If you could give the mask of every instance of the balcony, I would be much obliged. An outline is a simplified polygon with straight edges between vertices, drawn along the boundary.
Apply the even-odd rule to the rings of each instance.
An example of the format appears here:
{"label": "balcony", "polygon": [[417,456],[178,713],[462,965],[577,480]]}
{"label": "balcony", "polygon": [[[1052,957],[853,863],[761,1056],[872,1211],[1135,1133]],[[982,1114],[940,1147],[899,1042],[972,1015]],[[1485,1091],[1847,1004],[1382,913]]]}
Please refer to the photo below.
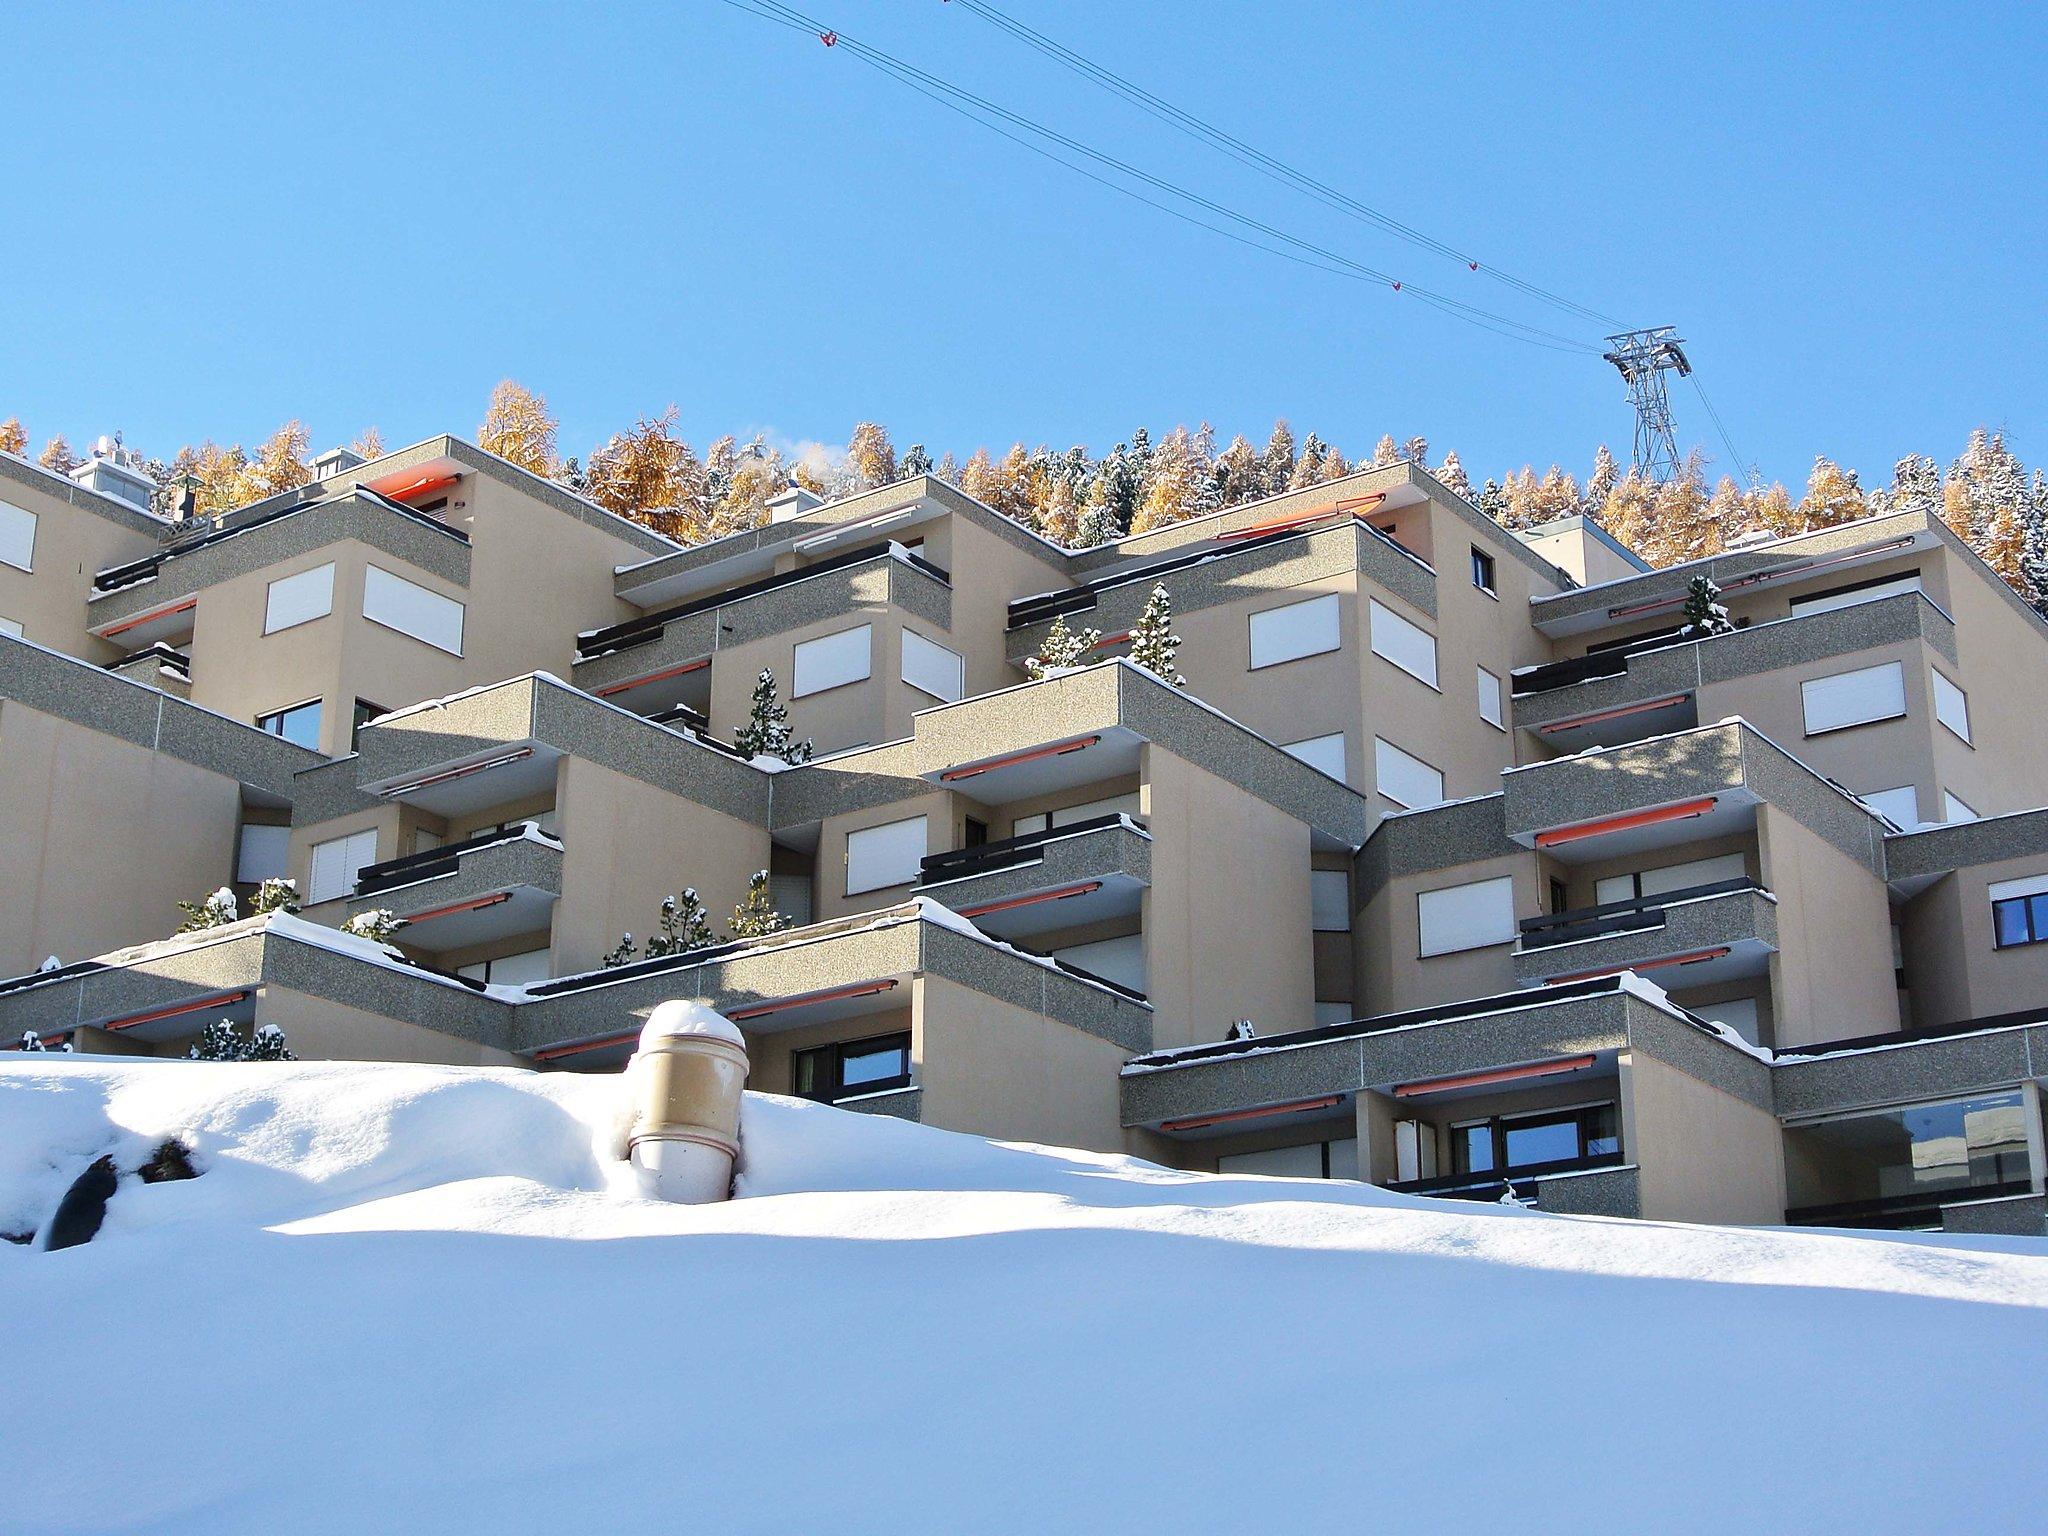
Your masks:
{"label": "balcony", "polygon": [[1689,639],[1671,631],[1586,655],[1519,670],[1512,677],[1514,723],[1555,751],[1569,752],[1633,742],[1698,724],[1700,690],[1794,665],[1918,640],[1953,663],[1956,653],[1953,619],[1924,594],[1908,592],[1846,607],[1773,621],[1717,636]]}
{"label": "balcony", "polygon": [[400,938],[407,948],[428,951],[453,950],[547,929],[562,886],[563,846],[527,822],[515,830],[494,832],[406,857],[363,867],[348,905],[350,917],[380,907],[407,921]]}
{"label": "balcony", "polygon": [[1777,946],[1775,898],[1746,877],[1524,920],[1513,958],[1518,983],[1558,985],[1626,971],[1668,971],[1657,978],[1666,987],[1690,987],[1763,974]]}
{"label": "balcony", "polygon": [[1511,1194],[1518,1200],[1532,1201],[1538,1209],[1575,1214],[1640,1214],[1635,1169],[1619,1151],[1592,1156],[1532,1164],[1496,1173],[1445,1176],[1388,1182],[1383,1186],[1391,1192],[1445,1199],[1496,1203]]}
{"label": "balcony", "polygon": [[1150,880],[1150,836],[1140,822],[1113,813],[1005,840],[928,856],[923,861],[915,894],[927,895],[975,922],[986,933],[1008,940],[1137,915]]}

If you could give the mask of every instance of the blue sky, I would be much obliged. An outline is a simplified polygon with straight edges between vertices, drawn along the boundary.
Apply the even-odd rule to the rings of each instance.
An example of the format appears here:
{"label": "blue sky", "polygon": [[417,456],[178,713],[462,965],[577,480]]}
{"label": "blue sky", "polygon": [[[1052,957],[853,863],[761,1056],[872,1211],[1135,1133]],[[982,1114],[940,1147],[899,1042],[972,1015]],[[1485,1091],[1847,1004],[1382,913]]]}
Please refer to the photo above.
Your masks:
{"label": "blue sky", "polygon": [[[376,423],[389,444],[475,426],[492,383],[510,374],[547,394],[569,453],[673,402],[693,442],[730,429],[836,443],[867,417],[937,452],[1016,440],[1107,447],[1136,426],[1207,420],[1260,442],[1276,415],[1358,452],[1385,430],[1457,449],[1474,477],[1531,462],[1582,469],[1599,440],[1625,451],[1631,419],[1611,368],[1482,333],[1391,291],[1295,265],[1172,221],[974,127],[835,50],[717,3],[394,7],[57,5],[10,6],[0,116],[0,170],[17,216],[0,245],[0,411],[77,441],[116,427],[148,452],[202,437],[251,441],[296,415],[322,447]],[[1880,481],[1907,450],[1951,456],[1974,423],[2004,423],[2023,457],[2046,461],[2048,141],[2041,109],[2048,20],[2024,6],[1412,6],[999,0],[1014,15],[1263,148],[1495,265],[1633,322],[1679,324],[1736,445],[1770,477],[1798,481],[1820,450]],[[1046,62],[945,0],[805,0],[803,8],[864,41],[1374,267],[1579,336],[1599,331],[1275,187]],[[1674,391],[1681,439],[1728,459],[1690,385]]]}

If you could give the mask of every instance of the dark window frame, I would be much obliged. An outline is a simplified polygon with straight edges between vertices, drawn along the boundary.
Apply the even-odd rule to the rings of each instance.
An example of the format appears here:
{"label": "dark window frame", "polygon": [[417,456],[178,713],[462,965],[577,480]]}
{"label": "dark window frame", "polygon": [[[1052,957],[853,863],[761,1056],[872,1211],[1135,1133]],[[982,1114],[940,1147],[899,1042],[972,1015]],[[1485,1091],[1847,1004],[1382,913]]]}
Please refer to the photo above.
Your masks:
{"label": "dark window frame", "polygon": [[358,747],[360,733],[364,726],[390,712],[386,707],[372,703],[358,696],[354,701],[350,740],[351,751]]}
{"label": "dark window frame", "polygon": [[[847,1099],[906,1088],[912,1085],[911,1033],[907,1029],[791,1051],[791,1093],[814,1102],[839,1103]],[[905,1069],[899,1074],[850,1086],[843,1081],[846,1056],[868,1054],[884,1048],[901,1049]],[[817,1060],[824,1069],[824,1088],[807,1092],[800,1087],[802,1064],[808,1059]]]}
{"label": "dark window frame", "polygon": [[[2048,892],[1999,899],[1991,903],[1993,922],[1994,948],[1999,950],[2019,948],[2048,941]],[[2027,936],[2008,941],[2005,936],[2002,912],[2008,909],[2017,909],[2021,915],[2022,926]]]}
{"label": "dark window frame", "polygon": [[[1609,1099],[1545,1110],[1495,1115],[1452,1123],[1447,1128],[1451,1133],[1453,1173],[1460,1178],[1493,1175],[1513,1178],[1521,1169],[1545,1165],[1541,1163],[1508,1164],[1507,1157],[1507,1136],[1510,1128],[1525,1129],[1533,1126],[1570,1122],[1575,1126],[1577,1149],[1570,1160],[1579,1161],[1606,1154],[1590,1150],[1596,1140],[1612,1140],[1614,1155],[1621,1152],[1621,1119],[1618,1101]],[[1464,1133],[1484,1127],[1487,1132],[1491,1162],[1488,1167],[1476,1169],[1457,1165],[1468,1162]],[[1611,1113],[1611,1135],[1595,1136],[1598,1124],[1594,1117],[1604,1111]]]}
{"label": "dark window frame", "polygon": [[1477,545],[1472,545],[1470,552],[1471,575],[1474,587],[1490,596],[1498,597],[1497,564],[1494,556]]}
{"label": "dark window frame", "polygon": [[313,698],[260,715],[254,721],[256,728],[284,740],[293,740],[282,727],[286,718],[308,709],[315,711],[315,740],[310,749],[318,751],[318,738],[324,723],[324,696]]}

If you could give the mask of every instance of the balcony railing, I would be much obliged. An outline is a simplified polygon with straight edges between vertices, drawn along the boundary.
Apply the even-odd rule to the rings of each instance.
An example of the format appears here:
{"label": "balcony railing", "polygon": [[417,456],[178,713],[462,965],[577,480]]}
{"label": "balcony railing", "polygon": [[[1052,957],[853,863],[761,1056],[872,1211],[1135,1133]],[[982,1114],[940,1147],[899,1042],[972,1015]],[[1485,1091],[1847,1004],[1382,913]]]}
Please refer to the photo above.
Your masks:
{"label": "balcony railing", "polygon": [[165,643],[159,642],[130,653],[106,665],[105,670],[115,671],[139,662],[151,661],[190,681],[190,656]]}
{"label": "balcony railing", "polygon": [[1665,925],[1665,908],[1690,901],[1743,892],[1762,892],[1764,888],[1756,879],[1738,878],[1520,920],[1520,950],[1529,952],[1614,934],[1655,929]]}
{"label": "balcony railing", "polygon": [[525,840],[530,830],[538,830],[535,823],[527,822],[511,830],[492,830],[455,843],[447,844],[400,858],[364,866],[359,871],[353,894],[359,899],[385,891],[456,872],[463,855],[488,847]]}
{"label": "balcony railing", "polygon": [[949,572],[901,546],[881,541],[786,572],[731,587],[708,596],[578,635],[576,661],[581,662],[659,640],[667,624],[890,554],[940,582],[950,582]]}
{"label": "balcony railing", "polygon": [[1031,833],[927,856],[920,861],[920,886],[990,873],[1032,862],[1046,844],[1061,839],[1129,824],[1142,832],[1145,824],[1114,812]]}
{"label": "balcony railing", "polygon": [[1585,682],[1626,674],[1630,656],[1690,643],[1709,637],[1704,635],[1687,635],[1681,631],[1660,632],[1580,656],[1519,670],[1511,674],[1511,695],[1519,698],[1548,692]]}
{"label": "balcony railing", "polygon": [[1545,1178],[1624,1166],[1625,1158],[1620,1151],[1584,1157],[1531,1164],[1499,1171],[1390,1182],[1383,1187],[1393,1192],[1475,1201],[1497,1201],[1513,1186],[1519,1193],[1529,1185]]}
{"label": "balcony railing", "polygon": [[2022,1178],[1979,1184],[1962,1183],[1886,1197],[1788,1208],[1785,1214],[1786,1224],[1841,1226],[1896,1230],[1940,1222],[1941,1207],[1963,1201],[1984,1200],[2032,1193],[2031,1180]]}

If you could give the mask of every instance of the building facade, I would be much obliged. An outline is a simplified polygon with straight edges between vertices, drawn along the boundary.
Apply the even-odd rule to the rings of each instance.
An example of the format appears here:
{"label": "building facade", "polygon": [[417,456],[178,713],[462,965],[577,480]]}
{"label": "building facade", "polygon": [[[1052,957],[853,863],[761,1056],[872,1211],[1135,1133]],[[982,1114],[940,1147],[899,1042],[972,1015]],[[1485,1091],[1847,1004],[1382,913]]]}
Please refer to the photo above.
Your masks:
{"label": "building facade", "polygon": [[[2024,681],[2048,656],[2048,628],[1933,516],[1889,514],[1654,571],[1583,519],[1511,534],[1405,463],[1081,551],[1063,550],[932,477],[830,501],[787,492],[762,527],[685,549],[451,437],[365,461],[328,454],[313,485],[209,520],[160,520],[98,459],[66,478],[0,455],[0,769],[14,789],[0,832],[16,872],[0,912],[0,1039],[179,1055],[206,1023],[277,1024],[299,1054],[613,1071],[658,1001],[704,999],[747,1031],[756,1086],[983,1134],[1134,1152],[1182,1167],[1365,1179],[1402,1190],[1652,1218],[2044,1231],[2041,1083],[2048,1066],[2048,728]],[[300,910],[179,934],[177,901],[290,878]],[[816,755],[794,764],[735,750],[763,672]],[[1155,590],[1171,596],[1183,687],[1130,662],[1129,633]],[[691,889],[718,930],[688,949],[658,938],[663,900]],[[1087,664],[1027,680],[1054,624],[1093,635]],[[1688,626],[1684,595],[1702,573],[1720,588],[1726,626]],[[388,944],[343,930],[372,910],[404,920]]]}

